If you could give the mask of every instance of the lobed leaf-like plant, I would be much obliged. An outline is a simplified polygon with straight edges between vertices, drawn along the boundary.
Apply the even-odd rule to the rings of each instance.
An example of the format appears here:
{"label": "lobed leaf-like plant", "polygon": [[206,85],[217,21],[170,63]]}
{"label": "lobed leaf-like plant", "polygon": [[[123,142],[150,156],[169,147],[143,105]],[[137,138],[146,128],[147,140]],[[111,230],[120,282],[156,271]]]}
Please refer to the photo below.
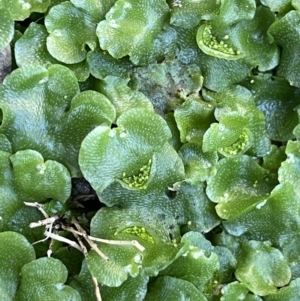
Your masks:
{"label": "lobed leaf-like plant", "polygon": [[9,43],[10,43],[13,38],[14,32],[14,20],[22,21],[29,17],[32,12],[45,12],[49,6],[51,2],[50,0],[27,0],[23,1],[23,0],[19,1],[9,0],[1,0],[0,5],[1,26],[0,27],[0,50],[2,50]]}
{"label": "lobed leaf-like plant", "polygon": [[[64,2],[51,8],[45,20],[45,25],[49,34],[47,41],[47,48],[51,55],[63,63],[72,64],[82,62],[86,57],[85,45],[89,46],[89,48],[93,50],[96,45],[96,38],[95,31],[96,23],[94,19],[88,14],[75,6],[70,2]],[[64,25],[69,22],[69,27]]]}
{"label": "lobed leaf-like plant", "polygon": [[[15,57],[18,67],[22,67],[28,65],[33,65],[38,64],[47,67],[53,64],[59,64],[66,65],[62,63],[52,56],[49,52],[47,48],[47,40],[48,34],[45,26],[35,23],[31,23],[24,33],[22,37],[16,41],[15,46]],[[78,80],[82,82],[88,78],[90,72],[86,61],[75,64],[67,65],[70,70],[74,72]]]}
{"label": "lobed leaf-like plant", "polygon": [[118,118],[117,123],[118,127],[112,129],[108,126],[104,125],[98,127],[91,132],[84,140],[81,147],[79,160],[81,169],[83,173],[97,192],[101,193],[107,186],[115,181],[119,181],[123,185],[129,188],[138,189],[145,189],[151,180],[152,167],[154,159],[154,154],[160,152],[163,147],[171,136],[170,130],[164,120],[153,112],[146,109],[130,109],[125,112]]}
{"label": "lobed leaf-like plant", "polygon": [[300,210],[300,101],[299,58],[300,0],[200,0],[0,0],[0,81],[0,139],[0,300],[9,301],[37,300],[88,301],[236,301],[287,301],[300,299]]}
{"label": "lobed leaf-like plant", "polygon": [[141,0],[136,1],[128,0],[118,0],[107,14],[106,19],[98,24],[97,31],[101,48],[108,51],[114,58],[121,58],[129,54],[131,61],[135,64],[146,64],[155,59],[158,51],[155,47],[157,42],[156,40],[163,27],[164,22],[166,21],[169,8],[165,1],[151,0],[146,2]]}
{"label": "lobed leaf-like plant", "polygon": [[[52,65],[47,69],[39,65],[30,65],[21,69],[15,70],[4,82],[0,90],[0,107],[3,113],[3,117],[1,126],[0,133],[5,135],[11,142],[13,151],[24,149],[34,149],[41,152],[46,159],[54,159],[66,165],[73,176],[80,175],[77,160],[79,150],[81,142],[88,132],[96,126],[103,123],[111,124],[115,117],[115,112],[114,108],[106,97],[94,91],[86,91],[79,94],[79,88],[76,77],[69,69],[60,65]],[[85,120],[81,122],[83,115],[89,116]]]}
{"label": "lobed leaf-like plant", "polygon": [[289,81],[290,85],[298,87],[300,86],[299,71],[299,60],[293,51],[294,47],[298,47],[298,43],[299,39],[300,29],[299,25],[300,15],[299,11],[291,11],[285,15],[282,19],[275,22],[270,26],[269,32],[275,39],[278,44],[283,47],[282,56],[280,63],[278,67],[278,75],[285,78]]}
{"label": "lobed leaf-like plant", "polygon": [[60,261],[53,258],[42,258],[35,260],[35,253],[33,248],[25,237],[15,232],[0,232],[1,252],[0,259],[1,265],[0,272],[1,278],[0,295],[3,300],[39,300],[48,298],[48,296],[58,299],[80,301],[81,299],[79,293],[71,287],[64,285],[67,278],[67,269]]}
{"label": "lobed leaf-like plant", "polygon": [[1,178],[0,229],[2,231],[15,231],[24,234],[32,242],[39,239],[41,233],[40,229],[29,229],[27,225],[41,218],[41,215],[36,211],[24,205],[23,201],[32,202],[44,202],[50,198],[58,200],[63,203],[67,200],[71,192],[71,180],[70,175],[66,167],[55,161],[49,160],[45,161],[41,154],[32,150],[19,151],[13,155],[7,152],[0,151],[0,162]]}

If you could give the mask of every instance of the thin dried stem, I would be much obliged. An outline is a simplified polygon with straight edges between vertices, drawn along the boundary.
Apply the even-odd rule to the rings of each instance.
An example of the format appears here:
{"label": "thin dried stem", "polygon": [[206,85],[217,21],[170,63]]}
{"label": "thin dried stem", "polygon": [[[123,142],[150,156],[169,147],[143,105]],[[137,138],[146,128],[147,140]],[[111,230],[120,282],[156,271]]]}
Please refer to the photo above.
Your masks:
{"label": "thin dried stem", "polygon": [[[85,257],[89,256],[88,255],[88,253],[87,249],[83,243],[80,235],[82,234],[80,233],[75,233],[79,231],[77,231],[71,227],[62,226],[63,229],[68,231],[72,232],[75,237],[77,240],[80,246]],[[99,287],[98,282],[96,278],[97,277],[92,276],[93,284],[94,284],[96,300],[98,301],[102,301],[102,300]]]}
{"label": "thin dried stem", "polygon": [[132,246],[136,247],[139,251],[143,252],[145,249],[138,241],[134,240],[130,241],[122,240],[110,240],[98,238],[90,236],[88,236],[90,239],[95,241],[104,243],[114,245],[128,246]]}
{"label": "thin dried stem", "polygon": [[54,239],[51,239],[47,252],[47,256],[48,258],[51,257],[52,253],[53,253],[52,249],[53,247]]}
{"label": "thin dried stem", "polygon": [[91,240],[88,237],[84,236],[83,236],[87,242],[96,253],[106,261],[107,261],[108,263],[109,259],[103,252],[99,250],[98,246]]}
{"label": "thin dried stem", "polygon": [[[94,249],[104,260],[109,261],[109,258],[99,250],[96,244],[95,244],[89,239],[87,234],[80,231],[78,231],[72,228],[73,227],[62,226],[62,230],[63,229],[72,233],[77,239],[77,241],[80,237],[80,236],[82,237],[88,242],[92,249]],[[83,228],[82,230],[84,231]]]}
{"label": "thin dried stem", "polygon": [[138,241],[134,240],[130,241],[120,240],[109,240],[95,237],[87,235],[86,233],[82,233],[81,231],[78,231],[70,227],[68,227],[62,226],[62,227],[64,230],[72,232],[74,235],[75,233],[77,234],[87,238],[93,241],[100,242],[113,245],[129,246],[133,246],[137,248],[139,251],[143,252],[145,249]]}
{"label": "thin dried stem", "polygon": [[[47,252],[47,256],[50,257],[51,257],[53,250],[52,252],[54,241],[54,239],[52,238],[49,245]],[[58,226],[60,225],[55,225],[53,231],[54,234],[58,234],[58,231],[60,227]],[[47,232],[52,232],[52,227],[51,229]]]}
{"label": "thin dried stem", "polygon": [[30,207],[34,207],[38,209],[44,216],[46,219],[50,217],[48,215],[43,208],[43,205],[36,202],[33,203],[29,202],[24,202],[25,205]]}
{"label": "thin dried stem", "polygon": [[62,229],[70,232],[74,234],[74,236],[78,235],[80,236],[84,236],[84,234],[77,230],[76,230],[72,227],[67,226],[63,225],[62,224]]}
{"label": "thin dried stem", "polygon": [[75,218],[72,217],[72,223],[74,224],[77,229],[88,243],[95,252],[106,261],[107,261],[108,263],[109,259],[104,253],[100,251],[98,247],[93,241],[89,239],[87,234],[86,232],[80,225]]}
{"label": "thin dried stem", "polygon": [[59,220],[59,216],[55,215],[55,216],[41,220],[37,222],[33,222],[29,224],[30,229],[31,228],[34,228],[42,226],[46,226],[50,224],[53,224],[58,218]]}
{"label": "thin dried stem", "polygon": [[73,232],[72,232],[75,237],[77,240],[80,246],[85,257],[87,257],[88,253],[87,249],[82,241],[81,237],[77,234]]}
{"label": "thin dried stem", "polygon": [[66,243],[82,252],[83,252],[83,251],[79,245],[74,241],[68,239],[59,235],[46,231],[44,234],[48,237],[62,242]]}
{"label": "thin dried stem", "polygon": [[96,278],[97,277],[92,276],[94,277],[92,277],[95,289],[96,300],[98,301],[102,301],[102,300],[99,287],[98,282]]}
{"label": "thin dried stem", "polygon": [[[46,225],[46,231],[44,234],[46,237],[44,239],[37,241],[31,244],[33,245],[38,243],[43,242],[49,239],[50,237],[48,234],[52,232],[53,222],[51,223]],[[48,232],[47,230],[48,228],[49,230]]]}
{"label": "thin dried stem", "polygon": [[82,233],[82,234],[86,234],[86,232],[80,225],[77,220],[73,217],[72,216],[71,222],[75,225],[76,229]]}

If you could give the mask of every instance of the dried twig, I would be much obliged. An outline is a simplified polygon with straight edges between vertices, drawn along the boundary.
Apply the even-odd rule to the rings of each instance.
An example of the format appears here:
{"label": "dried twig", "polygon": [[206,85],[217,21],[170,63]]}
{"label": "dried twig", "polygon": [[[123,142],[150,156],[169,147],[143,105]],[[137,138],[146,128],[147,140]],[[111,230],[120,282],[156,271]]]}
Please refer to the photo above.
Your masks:
{"label": "dried twig", "polygon": [[86,232],[80,225],[75,218],[72,217],[72,222],[75,226],[81,235],[88,243],[95,252],[106,261],[107,261],[108,263],[109,259],[104,253],[100,251],[98,247],[92,240],[88,238],[88,236]]}
{"label": "dried twig", "polygon": [[[87,257],[88,253],[87,249],[82,241],[81,236],[80,236],[76,233],[72,232],[75,237],[77,240],[80,246],[85,257]],[[66,229],[64,229],[65,228],[63,225],[63,227],[64,230],[68,230]],[[68,228],[70,227],[66,227],[67,228]]]}
{"label": "dried twig", "polygon": [[[96,278],[97,277],[92,276],[93,284],[94,284],[96,300],[98,301],[102,301],[102,300],[99,287],[98,282]],[[83,243],[82,240],[81,236],[76,233],[72,231],[71,231],[77,240],[80,246],[85,257],[87,257],[88,253],[87,249]],[[68,231],[73,228],[63,226],[63,228],[67,228],[68,229],[64,229]]]}
{"label": "dried twig", "polygon": [[[44,233],[45,237],[46,236],[45,238],[40,240],[33,243],[31,244],[33,245],[38,243],[43,242],[49,239],[51,237],[47,234],[52,233],[52,224],[51,224],[47,226],[46,225],[46,231]],[[47,230],[48,228],[49,230],[48,232]]]}
{"label": "dried twig", "polygon": [[48,237],[62,242],[66,243],[82,252],[83,252],[82,248],[74,241],[71,240],[61,236],[57,234],[55,234],[51,232],[45,231],[44,235],[45,234]]}
{"label": "dried twig", "polygon": [[43,226],[53,225],[53,224],[56,220],[60,218],[60,217],[56,215],[54,216],[49,218],[49,217],[43,220],[41,220],[37,222],[33,222],[29,224],[29,227],[32,228]]}
{"label": "dried twig", "polygon": [[[47,256],[50,257],[51,257],[51,255],[53,251],[52,251],[54,240],[53,238],[52,238],[49,245],[47,252]],[[55,225],[54,228],[54,234],[58,234],[58,230],[60,229],[60,225]],[[52,232],[51,230],[47,232]]]}
{"label": "dried twig", "polygon": [[88,236],[90,239],[95,241],[104,243],[114,245],[131,246],[132,246],[136,247],[139,251],[143,252],[145,249],[138,241],[134,240],[130,241],[122,240],[110,240],[98,238],[90,236]]}
{"label": "dried twig", "polygon": [[52,256],[51,255],[53,251],[52,250],[54,241],[55,240],[51,239],[47,252],[47,256],[48,258]]}
{"label": "dried twig", "polygon": [[25,205],[28,206],[37,208],[43,215],[46,219],[50,217],[48,215],[43,208],[43,205],[36,202],[33,203],[29,202],[24,202]]}
{"label": "dried twig", "polygon": [[84,233],[80,231],[76,231],[74,228],[65,226],[62,225],[62,229],[63,229],[72,233],[75,237],[82,236],[88,243],[95,252],[106,261],[109,261],[109,259],[104,253],[99,250],[98,246],[89,239],[89,237],[83,229],[81,230],[85,232]]}
{"label": "dried twig", "polygon": [[[110,240],[93,237],[88,235],[84,229],[80,225],[76,219],[72,217],[71,221],[76,228],[75,230],[73,227],[63,225],[59,220],[60,216],[56,215],[49,217],[43,208],[43,204],[35,203],[24,202],[24,204],[28,206],[37,208],[43,215],[46,218],[37,222],[33,222],[28,225],[32,228],[43,226],[45,226],[46,230],[44,234],[47,237],[32,244],[35,244],[44,241],[51,238],[51,241],[47,252],[47,256],[50,257],[52,253],[52,247],[54,239],[65,243],[77,249],[83,253],[86,258],[88,256],[88,252],[82,240],[83,237],[93,250],[102,258],[106,261],[109,261],[109,258],[99,250],[98,246],[93,241],[114,245],[127,246],[132,246],[136,247],[140,251],[144,251],[145,249],[138,241],[134,240],[130,241],[116,240]],[[57,234],[58,228],[61,228],[72,233],[78,242],[78,245],[76,242],[66,238]],[[93,283],[95,288],[95,293],[97,301],[102,301],[98,282],[96,277],[92,276]],[[58,221],[55,226],[53,226],[56,221]]]}
{"label": "dried twig", "polygon": [[92,276],[93,281],[95,289],[96,300],[98,301],[102,301],[102,300],[99,287],[98,282],[96,277]]}
{"label": "dried twig", "polygon": [[134,240],[130,241],[122,240],[109,240],[95,237],[87,235],[86,233],[83,233],[74,229],[71,227],[62,226],[62,227],[64,230],[72,232],[74,235],[75,233],[77,234],[87,238],[93,241],[100,242],[113,245],[129,246],[133,246],[137,248],[139,251],[143,252],[145,249],[138,241]]}

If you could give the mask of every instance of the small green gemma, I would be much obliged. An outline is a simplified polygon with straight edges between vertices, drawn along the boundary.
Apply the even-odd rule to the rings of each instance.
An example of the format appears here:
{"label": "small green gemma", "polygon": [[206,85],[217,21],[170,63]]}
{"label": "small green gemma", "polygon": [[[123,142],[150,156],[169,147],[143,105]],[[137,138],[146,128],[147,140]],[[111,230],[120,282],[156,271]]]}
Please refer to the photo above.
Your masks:
{"label": "small green gemma", "polygon": [[125,228],[127,229],[122,230],[122,234],[123,233],[131,234],[137,236],[142,239],[153,244],[155,243],[154,238],[148,233],[144,227],[132,226],[134,227]]}
{"label": "small green gemma", "polygon": [[[212,34],[212,26],[210,25],[207,26],[205,26],[203,33],[203,41],[205,45],[211,48],[224,53],[233,55],[238,54],[238,53],[233,50],[233,48],[227,46],[229,45],[222,40],[219,42],[216,37]],[[229,39],[229,36],[227,35],[226,34],[224,38],[225,40]]]}
{"label": "small green gemma", "polygon": [[212,30],[212,25],[202,24],[198,30],[197,35],[197,42],[200,49],[206,54],[225,59],[231,60],[235,60],[240,58],[244,56],[240,51],[233,48],[229,46],[229,35],[225,35],[222,40],[218,40],[216,36],[213,35]]}
{"label": "small green gemma", "polygon": [[238,140],[232,144],[232,145],[220,148],[219,151],[224,152],[231,155],[236,155],[242,152],[246,147],[249,140],[249,137],[247,133],[246,132],[242,132],[244,133],[240,134]]}
{"label": "small green gemma", "polygon": [[127,184],[131,188],[145,189],[148,187],[145,185],[149,178],[150,174],[151,165],[152,161],[153,160],[149,159],[148,163],[143,166],[140,168],[138,173],[137,174],[126,177],[126,173],[124,171],[122,181]]}

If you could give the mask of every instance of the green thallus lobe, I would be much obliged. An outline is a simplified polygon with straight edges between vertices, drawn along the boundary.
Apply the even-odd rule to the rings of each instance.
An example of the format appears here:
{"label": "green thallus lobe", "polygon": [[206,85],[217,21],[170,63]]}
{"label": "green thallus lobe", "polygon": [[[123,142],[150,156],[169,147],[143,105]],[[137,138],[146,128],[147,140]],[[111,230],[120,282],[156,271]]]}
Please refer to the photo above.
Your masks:
{"label": "green thallus lobe", "polygon": [[144,240],[153,244],[155,243],[155,242],[152,236],[148,233],[144,227],[140,227],[134,226],[132,227],[127,228],[123,230],[122,229],[122,233],[125,233],[135,235]]}
{"label": "green thallus lobe", "polygon": [[138,174],[127,177],[126,178],[126,174],[124,171],[122,181],[127,184],[128,184],[129,187],[142,189],[146,189],[148,187],[145,185],[149,178],[152,160],[150,158],[148,162],[148,163],[140,168]]}

